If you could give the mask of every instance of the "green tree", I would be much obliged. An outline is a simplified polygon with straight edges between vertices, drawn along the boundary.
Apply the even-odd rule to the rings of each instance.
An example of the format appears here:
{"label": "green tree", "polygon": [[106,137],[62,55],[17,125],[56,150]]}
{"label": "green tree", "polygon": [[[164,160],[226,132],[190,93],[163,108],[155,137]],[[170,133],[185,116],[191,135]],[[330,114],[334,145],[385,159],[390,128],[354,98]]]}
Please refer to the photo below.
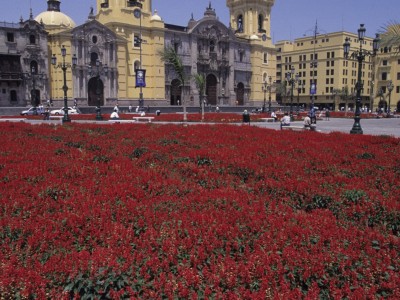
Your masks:
{"label": "green tree", "polygon": [[159,52],[160,57],[162,61],[168,64],[172,65],[173,68],[177,78],[180,83],[180,85],[182,88],[182,101],[184,120],[186,123],[187,119],[187,115],[185,93],[185,87],[186,75],[184,66],[181,58],[177,53],[174,48],[170,46]]}
{"label": "green tree", "polygon": [[205,95],[206,83],[206,79],[204,74],[197,74],[199,73],[192,75],[199,93],[199,103],[201,108],[202,118],[202,122],[204,119],[204,102],[203,100]]}

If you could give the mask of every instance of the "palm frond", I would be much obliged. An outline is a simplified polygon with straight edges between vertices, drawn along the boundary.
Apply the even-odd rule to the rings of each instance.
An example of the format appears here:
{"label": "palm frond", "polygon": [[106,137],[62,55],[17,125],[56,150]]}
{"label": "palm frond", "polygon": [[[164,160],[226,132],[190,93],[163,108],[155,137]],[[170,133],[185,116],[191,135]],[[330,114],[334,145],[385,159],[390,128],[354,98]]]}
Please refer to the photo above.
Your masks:
{"label": "palm frond", "polygon": [[395,21],[390,21],[379,30],[380,36],[380,46],[383,47],[389,47],[396,48],[396,51],[399,51],[400,43],[400,23]]}
{"label": "palm frond", "polygon": [[184,67],[181,59],[177,53],[176,53],[175,49],[171,47],[168,47],[164,49],[164,51],[159,52],[160,57],[162,61],[166,63],[171,64],[178,78],[177,78],[181,83],[183,86],[185,81],[185,76]]}

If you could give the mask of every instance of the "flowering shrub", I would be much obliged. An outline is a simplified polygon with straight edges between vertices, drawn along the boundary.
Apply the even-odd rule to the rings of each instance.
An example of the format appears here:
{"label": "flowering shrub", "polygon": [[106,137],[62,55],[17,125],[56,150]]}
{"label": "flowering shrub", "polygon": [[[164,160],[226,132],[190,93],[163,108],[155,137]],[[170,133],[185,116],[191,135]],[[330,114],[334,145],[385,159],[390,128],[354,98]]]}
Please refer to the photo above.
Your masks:
{"label": "flowering shrub", "polygon": [[33,126],[21,123],[0,123],[1,144],[0,149],[0,294],[2,299],[319,299],[400,299],[399,251],[400,201],[400,140],[394,138],[334,133],[325,135],[309,132],[284,132],[248,126],[217,125],[185,126],[144,124],[92,125],[70,124],[56,127],[44,125]]}

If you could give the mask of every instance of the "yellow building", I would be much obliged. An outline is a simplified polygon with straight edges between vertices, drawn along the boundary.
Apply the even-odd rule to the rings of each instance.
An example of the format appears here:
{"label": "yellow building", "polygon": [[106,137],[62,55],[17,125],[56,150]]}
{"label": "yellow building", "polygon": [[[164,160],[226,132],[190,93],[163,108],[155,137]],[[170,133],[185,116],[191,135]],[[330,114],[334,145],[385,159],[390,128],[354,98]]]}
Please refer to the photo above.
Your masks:
{"label": "yellow building", "polygon": [[[378,109],[381,111],[387,111],[390,101],[390,112],[400,112],[400,54],[397,47],[383,47],[378,52],[375,63],[375,75],[373,97],[374,95],[374,110]],[[388,91],[390,86],[392,86],[392,92]]]}
{"label": "yellow building", "polygon": [[[61,105],[64,97],[64,74],[62,64],[66,67],[67,96],[70,102],[74,99],[81,105],[98,106],[110,106],[115,104],[126,105],[164,106],[182,104],[179,100],[183,94],[190,94],[188,105],[198,106],[199,95],[193,82],[185,91],[176,86],[172,73],[160,59],[159,53],[167,46],[174,46],[184,62],[188,75],[202,71],[207,77],[207,97],[210,105],[261,105],[263,97],[263,83],[276,73],[276,57],[275,48],[271,40],[270,15],[274,0],[227,0],[232,27],[228,27],[220,22],[210,4],[202,19],[196,21],[192,17],[187,26],[178,26],[171,24],[165,24],[156,11],[152,12],[152,1],[97,0],[96,13],[93,8],[89,14],[88,19],[84,24],[76,25],[72,19],[61,12],[61,0],[48,0],[48,10],[38,15],[35,19],[44,25],[49,34],[49,56],[57,58],[58,66],[50,69],[50,92],[53,102]],[[135,75],[142,74],[140,70],[145,70],[145,87],[139,85]],[[73,56],[77,57],[77,66],[71,66]],[[63,45],[67,51],[65,56],[60,55]]]}
{"label": "yellow building", "polygon": [[[299,102],[301,106],[308,107],[314,100],[314,105],[320,108],[327,108],[333,110],[342,110],[355,108],[355,102],[352,98],[356,95],[355,87],[357,82],[358,61],[351,59],[345,59],[343,47],[346,38],[350,38],[351,52],[358,50],[360,45],[357,34],[343,31],[320,35],[316,34],[309,36],[296,39],[293,41],[281,41],[276,43],[277,53],[277,75],[278,83],[284,83],[286,75],[294,67],[294,75],[298,74],[298,80],[294,89],[294,102],[297,106],[297,96],[299,96]],[[373,71],[373,59],[367,55],[362,67],[362,81],[364,85],[361,104],[362,108],[367,109],[371,107],[371,86]],[[278,97],[280,104],[289,105],[290,101],[290,92],[288,87],[286,93],[282,92]],[[372,51],[372,45],[373,39],[369,38],[365,38],[363,42],[363,49]],[[315,93],[313,99],[312,90],[312,83],[315,83]]]}

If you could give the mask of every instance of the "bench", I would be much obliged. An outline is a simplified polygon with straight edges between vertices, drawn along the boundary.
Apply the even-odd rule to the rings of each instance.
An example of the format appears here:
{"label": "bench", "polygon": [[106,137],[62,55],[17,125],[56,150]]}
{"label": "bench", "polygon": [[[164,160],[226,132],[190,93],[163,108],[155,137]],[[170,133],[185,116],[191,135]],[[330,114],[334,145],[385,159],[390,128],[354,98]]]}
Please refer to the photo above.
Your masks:
{"label": "bench", "polygon": [[137,121],[131,120],[123,120],[115,119],[111,119],[109,120],[108,121],[108,122],[115,123],[134,123]]}
{"label": "bench", "polygon": [[63,116],[57,115],[50,115],[49,117],[50,121],[52,119],[59,120],[63,119]]}
{"label": "bench", "polygon": [[303,127],[305,126],[294,126],[290,125],[288,126],[282,126],[281,129],[284,130],[288,130],[301,131],[308,130],[310,129]]}
{"label": "bench", "polygon": [[26,120],[26,118],[0,118],[0,121],[5,122],[25,122]]}
{"label": "bench", "polygon": [[147,117],[143,116],[139,116],[137,117],[133,117],[132,119],[138,122],[142,120],[146,120],[150,123],[154,118],[155,117]]}
{"label": "bench", "polygon": [[260,118],[261,121],[268,122],[274,122],[275,120],[275,119],[271,117],[272,118]]}

